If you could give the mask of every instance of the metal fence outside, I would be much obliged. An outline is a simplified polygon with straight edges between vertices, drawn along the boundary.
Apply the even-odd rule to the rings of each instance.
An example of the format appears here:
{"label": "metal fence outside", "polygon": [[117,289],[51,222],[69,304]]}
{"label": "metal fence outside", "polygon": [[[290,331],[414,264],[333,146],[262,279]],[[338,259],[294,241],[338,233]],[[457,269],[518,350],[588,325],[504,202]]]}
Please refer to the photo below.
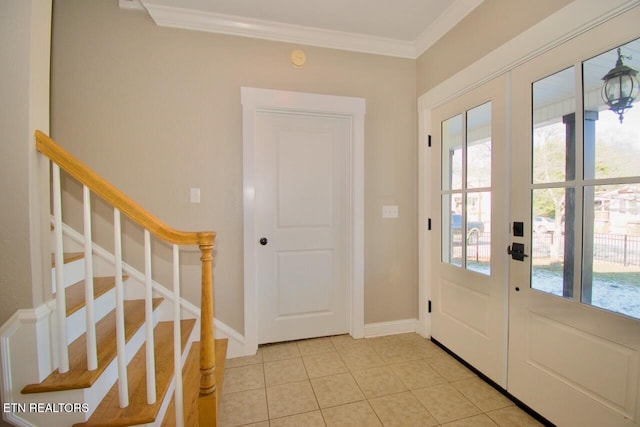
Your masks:
{"label": "metal fence outside", "polygon": [[[640,266],[640,236],[616,234],[594,234],[593,259],[628,266]],[[479,233],[476,241],[467,243],[467,260],[479,262],[489,262],[491,254],[491,232]],[[554,241],[554,233],[533,233],[532,242],[531,256],[538,259],[551,258]],[[562,260],[565,236],[561,235],[557,247],[559,251],[558,258]],[[461,249],[458,242],[452,253],[453,259],[461,260]]]}
{"label": "metal fence outside", "polygon": [[[616,234],[594,234],[593,251],[593,259],[603,261],[620,264],[627,266],[640,266],[640,236]],[[551,252],[554,241],[554,233],[534,233],[532,240],[532,256],[536,258],[546,258],[551,257]],[[559,249],[564,247],[564,236],[562,235],[558,244]],[[562,249],[560,249],[559,257],[562,257]]]}

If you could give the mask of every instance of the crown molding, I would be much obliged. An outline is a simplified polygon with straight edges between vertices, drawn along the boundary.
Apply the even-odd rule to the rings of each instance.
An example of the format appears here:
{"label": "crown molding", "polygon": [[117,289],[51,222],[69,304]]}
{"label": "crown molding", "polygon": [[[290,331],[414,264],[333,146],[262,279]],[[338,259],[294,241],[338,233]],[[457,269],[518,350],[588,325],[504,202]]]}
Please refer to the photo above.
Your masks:
{"label": "crown molding", "polygon": [[414,59],[421,55],[461,21],[470,13],[481,4],[485,0],[456,0],[446,9],[444,13],[440,16],[419,35],[414,44],[415,46]]}
{"label": "crown molding", "polygon": [[120,9],[146,10],[155,23],[160,26],[216,33],[290,43],[412,59],[416,59],[462,19],[484,0],[457,0],[428,28],[414,41],[410,41],[302,26],[230,15],[199,11],[183,8],[154,4],[152,0],[119,0]]}
{"label": "crown molding", "polygon": [[353,51],[407,58],[414,58],[415,48],[412,42],[345,32],[321,29],[223,14],[219,14],[174,7],[158,5],[145,1],[144,6],[155,23],[160,26],[217,33],[291,43]]}
{"label": "crown molding", "polygon": [[131,10],[145,10],[144,6],[141,4],[139,0],[119,0],[119,5],[120,9]]}

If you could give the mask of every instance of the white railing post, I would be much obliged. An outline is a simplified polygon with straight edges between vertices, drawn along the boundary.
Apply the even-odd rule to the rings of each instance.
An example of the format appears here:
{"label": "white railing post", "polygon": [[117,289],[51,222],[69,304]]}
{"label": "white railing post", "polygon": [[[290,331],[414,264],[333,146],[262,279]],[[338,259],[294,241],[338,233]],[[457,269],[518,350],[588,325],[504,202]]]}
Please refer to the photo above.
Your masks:
{"label": "white railing post", "polygon": [[150,233],[146,228],[144,231],[145,253],[145,319],[146,341],[146,370],[147,392],[147,404],[154,404],[156,400],[155,366],[154,347],[154,335],[152,293],[151,249]]}
{"label": "white railing post", "polygon": [[174,302],[173,306],[174,312],[174,364],[175,386],[174,402],[175,403],[176,427],[183,427],[184,423],[183,406],[182,371],[181,320],[180,288],[179,273],[179,246],[174,244],[173,249],[173,294]]}
{"label": "white railing post", "polygon": [[91,219],[91,210],[90,191],[88,187],[84,184],[83,189],[84,225],[84,251],[85,273],[85,292],[86,336],[87,360],[87,367],[89,371],[96,370],[98,366],[97,359],[97,351],[96,330],[94,310],[94,293],[93,270],[92,242]]}
{"label": "white railing post", "polygon": [[69,359],[67,343],[66,322],[66,306],[64,276],[64,261],[62,235],[62,204],[61,199],[60,168],[56,163],[52,163],[53,181],[52,179],[53,191],[53,205],[55,248],[54,260],[55,266],[56,296],[56,321],[58,337],[58,369],[61,374],[69,371]]}
{"label": "white railing post", "polygon": [[127,367],[126,354],[124,311],[124,298],[122,256],[121,227],[121,218],[119,209],[114,208],[114,246],[115,268],[115,284],[116,306],[116,333],[117,355],[118,377],[119,399],[119,404],[121,408],[127,407],[129,403],[128,392]]}

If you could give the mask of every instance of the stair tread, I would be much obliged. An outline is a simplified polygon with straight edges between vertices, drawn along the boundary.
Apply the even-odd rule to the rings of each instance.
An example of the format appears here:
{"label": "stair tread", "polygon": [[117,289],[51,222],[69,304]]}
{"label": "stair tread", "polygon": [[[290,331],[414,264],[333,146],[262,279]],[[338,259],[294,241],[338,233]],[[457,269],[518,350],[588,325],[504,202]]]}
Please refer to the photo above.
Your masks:
{"label": "stair tread", "polygon": [[[190,351],[183,370],[183,391],[184,426],[193,426],[198,425],[198,400],[200,385],[199,357],[200,353],[200,342],[194,342]],[[222,392],[224,373],[228,342],[228,339],[215,339],[216,357],[216,381],[219,397]],[[173,427],[176,425],[175,416],[175,396],[172,398],[162,423],[162,427]]]}
{"label": "stair tread", "polygon": [[[86,338],[86,334],[82,335],[69,345],[69,359],[70,370],[65,373],[60,373],[56,370],[40,383],[27,385],[22,390],[23,394],[65,390],[87,388],[91,386],[116,356],[115,310],[113,310],[96,324],[96,333],[98,361],[98,368],[93,371],[87,371]],[[125,321],[125,340],[129,341],[134,334],[144,323],[145,318],[144,307],[144,300],[124,301]],[[157,308],[163,300],[162,298],[153,298],[153,309]]]}
{"label": "stair tread", "polygon": [[[84,253],[82,252],[65,252],[63,255],[64,264],[70,263],[79,259],[85,258],[84,257]],[[51,268],[55,267],[55,254],[51,254]]]}
{"label": "stair tread", "polygon": [[[142,346],[128,365],[127,370],[129,389],[129,406],[125,408],[119,408],[118,387],[117,381],[110,390],[87,422],[74,425],[78,426],[126,426],[153,422],[157,416],[172,379],[174,370],[173,349],[173,322],[159,322],[154,331],[154,344],[156,383],[156,402],[149,406],[146,401],[146,359],[145,348],[146,344]],[[181,327],[182,349],[184,350],[190,334],[195,324],[195,319],[181,320]]]}
{"label": "stair tread", "polygon": [[[66,288],[65,292],[66,308],[66,315],[68,316],[79,310],[85,306],[85,288],[86,284],[85,280],[82,280]],[[108,276],[104,277],[94,277],[93,281],[94,283],[94,299],[99,297],[115,287],[115,276]],[[128,275],[123,275],[123,281],[127,279]]]}

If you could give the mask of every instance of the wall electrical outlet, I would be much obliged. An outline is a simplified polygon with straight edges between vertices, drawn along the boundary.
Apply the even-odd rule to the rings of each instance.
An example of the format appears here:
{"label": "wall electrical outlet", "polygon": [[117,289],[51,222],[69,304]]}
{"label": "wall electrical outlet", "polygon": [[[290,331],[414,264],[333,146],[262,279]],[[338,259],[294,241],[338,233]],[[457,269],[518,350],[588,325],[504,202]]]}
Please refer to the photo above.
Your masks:
{"label": "wall electrical outlet", "polygon": [[384,205],[386,206],[382,206],[382,218],[398,218],[398,206],[394,205]]}

